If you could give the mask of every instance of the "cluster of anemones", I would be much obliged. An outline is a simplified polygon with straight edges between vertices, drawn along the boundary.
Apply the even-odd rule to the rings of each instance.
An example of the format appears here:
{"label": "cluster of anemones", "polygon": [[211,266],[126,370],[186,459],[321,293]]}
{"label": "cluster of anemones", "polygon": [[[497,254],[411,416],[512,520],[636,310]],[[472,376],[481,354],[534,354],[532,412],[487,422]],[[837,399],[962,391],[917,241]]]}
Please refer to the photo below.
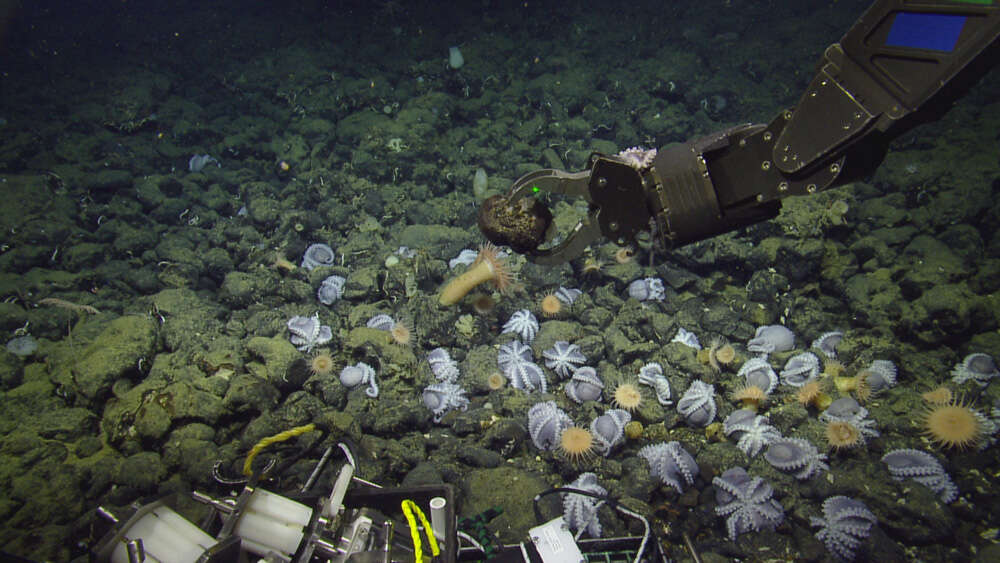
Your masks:
{"label": "cluster of anemones", "polygon": [[[917,415],[916,423],[924,435],[940,447],[962,449],[978,446],[985,432],[985,418],[968,403],[958,399],[948,387],[942,386],[921,394],[926,406]],[[824,370],[825,381],[832,381],[836,389],[842,393],[852,393],[861,402],[871,399],[872,391],[868,382],[872,372],[868,369],[860,370],[855,376],[845,376],[843,365],[831,359]],[[864,440],[858,428],[848,422],[834,421],[827,424],[826,435],[829,444],[835,448],[848,448],[863,444]],[[829,405],[830,397],[822,389],[821,381],[813,381],[799,389],[796,396],[800,403],[822,409]]]}
{"label": "cluster of anemones", "polygon": [[[596,441],[591,431],[579,426],[571,426],[561,433],[557,447],[557,452],[569,461],[574,463],[587,460],[595,453]],[[641,407],[643,399],[642,393],[638,385],[632,382],[623,380],[616,384],[612,396],[612,401],[615,407],[633,412]],[[637,424],[626,425],[625,432],[630,439],[636,439],[642,435],[643,429],[641,423],[631,420]]]}
{"label": "cluster of anemones", "polygon": [[[806,408],[813,408],[819,411],[825,410],[835,400],[827,390],[827,386],[834,387],[843,392],[840,385],[829,385],[830,381],[843,377],[843,366],[834,360],[828,360],[824,373],[824,377],[807,381],[792,393],[790,399]],[[839,449],[854,447],[864,443],[864,437],[860,429],[849,421],[835,420],[827,423],[825,430],[827,442],[832,448]],[[756,385],[745,384],[736,388],[731,395],[732,400],[740,402],[741,408],[757,411],[765,405],[768,399],[767,393]],[[718,363],[723,365],[723,360],[716,357]],[[729,352],[720,347],[720,352]],[[850,379],[856,382],[860,377]],[[852,389],[858,389],[856,384]],[[719,369],[712,365],[713,369]]]}
{"label": "cluster of anemones", "polygon": [[[978,445],[984,433],[984,418],[968,404],[954,398],[946,387],[923,394],[928,406],[919,414],[919,425],[931,440],[945,448],[964,448]],[[846,375],[845,365],[833,358],[824,361],[823,378],[806,382],[794,392],[794,400],[806,407],[824,411],[833,401],[832,388],[844,395],[851,394],[860,402],[868,401],[873,393],[869,380],[872,371],[864,369],[851,376]],[[480,250],[477,259],[468,270],[445,286],[440,295],[440,303],[446,305],[455,304],[477,286],[489,280],[502,293],[510,288],[513,278],[494,245],[487,243]],[[724,340],[716,338],[708,348],[699,351],[698,360],[719,372],[740,362],[736,349]],[[865,442],[862,431],[849,421],[835,420],[827,424],[825,432],[828,443],[835,449],[855,447]],[[573,427],[562,433],[559,449],[570,459],[576,460],[588,456],[594,446],[593,436],[585,428]],[[734,390],[731,397],[743,407],[758,410],[767,403],[767,393],[755,385],[742,385]],[[637,386],[623,381],[614,389],[613,400],[616,407],[634,411],[641,405],[642,396]],[[537,303],[541,314],[547,317],[559,317],[565,310],[565,304],[554,294],[547,294]],[[333,372],[332,358],[322,353],[313,357],[310,368],[318,374]],[[479,295],[473,299],[474,308],[482,315],[492,314],[496,304],[489,295]],[[398,322],[392,339],[404,345],[410,341],[409,327]],[[500,374],[492,374],[488,382],[489,389],[501,389],[506,382]],[[601,263],[592,258],[582,266],[584,273],[599,272]],[[615,256],[618,263],[627,263],[632,257],[632,249],[625,249]]]}

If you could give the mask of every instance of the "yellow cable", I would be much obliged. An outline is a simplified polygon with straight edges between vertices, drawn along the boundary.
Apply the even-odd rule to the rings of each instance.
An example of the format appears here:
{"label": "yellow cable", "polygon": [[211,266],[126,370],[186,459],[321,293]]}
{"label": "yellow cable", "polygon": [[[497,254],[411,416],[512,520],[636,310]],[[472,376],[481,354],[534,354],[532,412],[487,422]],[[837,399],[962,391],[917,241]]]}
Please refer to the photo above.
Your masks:
{"label": "yellow cable", "polygon": [[417,524],[410,508],[412,501],[407,499],[401,502],[401,507],[407,521],[414,548],[414,558],[416,563],[422,563],[422,552],[421,541],[417,527]]}
{"label": "yellow cable", "polygon": [[425,515],[418,505],[408,498],[401,502],[401,507],[408,524],[414,547],[414,558],[416,563],[423,563],[422,544],[417,523],[412,511],[415,511],[420,520],[428,539],[432,554],[435,557],[440,554],[440,550],[430,524]]}
{"label": "yellow cable", "polygon": [[244,475],[249,476],[253,473],[251,466],[254,459],[263,449],[273,443],[285,441],[291,438],[311,431],[315,429],[315,424],[309,424],[293,428],[270,437],[263,438],[256,444],[251,449],[248,453],[243,466],[243,471]]}

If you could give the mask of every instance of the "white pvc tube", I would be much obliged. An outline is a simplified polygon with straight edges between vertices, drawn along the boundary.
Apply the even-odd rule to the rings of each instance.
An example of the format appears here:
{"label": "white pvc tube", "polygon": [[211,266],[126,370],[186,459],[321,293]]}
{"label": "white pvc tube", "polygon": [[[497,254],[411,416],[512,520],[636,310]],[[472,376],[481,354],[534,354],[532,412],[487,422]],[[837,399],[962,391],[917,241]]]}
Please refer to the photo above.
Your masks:
{"label": "white pvc tube", "polygon": [[447,529],[447,518],[446,514],[447,500],[443,497],[435,497],[430,500],[431,527],[434,534],[437,539],[444,541],[446,537]]}

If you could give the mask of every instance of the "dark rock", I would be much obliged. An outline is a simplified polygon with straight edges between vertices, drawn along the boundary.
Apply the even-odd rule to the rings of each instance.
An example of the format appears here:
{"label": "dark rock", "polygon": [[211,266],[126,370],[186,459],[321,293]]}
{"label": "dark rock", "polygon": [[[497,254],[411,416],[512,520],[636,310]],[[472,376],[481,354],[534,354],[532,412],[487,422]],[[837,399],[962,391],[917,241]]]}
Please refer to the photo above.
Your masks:
{"label": "dark rock", "polygon": [[214,431],[206,425],[200,424],[190,424],[173,431],[163,450],[163,462],[170,467],[179,467],[184,476],[193,481],[204,480],[209,476],[217,460],[222,459],[218,446],[211,441]]}
{"label": "dark rock", "polygon": [[82,459],[87,458],[99,452],[102,448],[102,443],[99,437],[93,436],[86,436],[77,441],[73,450],[75,456]]}
{"label": "dark rock", "polygon": [[1000,289],[1000,259],[992,258],[982,260],[977,263],[975,275],[969,280],[970,289],[979,294],[987,294],[995,292]]}
{"label": "dark rock", "polygon": [[481,429],[480,418],[481,420],[481,413],[470,411],[451,410],[441,419],[441,424],[448,424],[456,435],[462,437],[477,434]]}
{"label": "dark rock", "polygon": [[134,424],[135,431],[141,438],[154,440],[158,440],[165,436],[170,429],[171,421],[170,415],[165,408],[154,402],[143,405],[136,414]]}
{"label": "dark rock", "polygon": [[564,280],[572,276],[572,268],[569,264],[551,265],[538,265],[527,261],[522,267],[518,276],[520,281],[530,287],[554,287],[564,284]]}
{"label": "dark rock", "polygon": [[890,497],[877,503],[873,500],[868,507],[879,515],[879,528],[892,537],[906,545],[924,545],[934,543],[948,543],[957,524],[957,520],[947,506],[940,502],[935,493],[927,487],[908,481],[905,486],[905,500],[894,503]]}
{"label": "dark rock", "polygon": [[[362,422],[362,428],[366,431],[381,435],[395,435],[419,427],[428,420],[429,411],[423,408],[419,410],[412,405],[399,403],[381,405],[373,416],[368,413],[364,415],[358,415]],[[352,391],[353,398],[349,399],[349,408],[351,403],[359,401],[364,392],[359,388]]]}
{"label": "dark rock", "polygon": [[421,249],[434,248],[440,257],[452,257],[468,245],[472,244],[472,239],[466,230],[438,225],[425,225],[415,224],[404,227],[397,238],[399,244],[414,249]]}
{"label": "dark rock", "polygon": [[912,299],[918,297],[929,288],[943,284],[952,283],[966,276],[968,272],[960,256],[955,253],[949,246],[938,240],[925,235],[921,235],[914,238],[904,250],[902,255],[909,259],[909,264],[903,276],[898,282],[905,298]]}
{"label": "dark rock", "polygon": [[246,206],[251,220],[258,225],[269,226],[277,222],[280,212],[280,204],[272,198],[261,196],[254,196],[249,199]]}
{"label": "dark rock", "polygon": [[94,191],[102,191],[106,190],[111,191],[122,189],[130,188],[132,184],[132,175],[128,171],[122,170],[114,170],[106,169],[94,174],[87,175],[83,178],[82,187],[87,190]]}
{"label": "dark rock", "polygon": [[965,341],[972,325],[973,318],[981,318],[978,314],[980,309],[979,298],[972,293],[965,284],[948,284],[929,288],[906,309],[903,321],[911,333],[920,341],[929,345],[939,345],[944,342],[960,343]]}
{"label": "dark rock", "polygon": [[227,410],[239,413],[251,412],[262,412],[272,409],[280,397],[280,393],[277,389],[260,378],[245,374],[238,374],[231,379],[229,387],[223,400],[223,404]]}
{"label": "dark rock", "polygon": [[150,493],[155,491],[159,483],[167,474],[167,470],[159,454],[152,452],[143,452],[125,458],[119,466],[115,479],[116,483],[133,489],[137,491]]}
{"label": "dark rock", "polygon": [[908,213],[905,206],[905,195],[901,193],[893,193],[883,197],[869,199],[864,202],[864,214],[868,222],[877,225],[894,226],[904,222],[908,219]]}
{"label": "dark rock", "polygon": [[876,229],[871,232],[871,236],[885,244],[893,247],[906,244],[921,231],[910,225],[905,225],[900,227]]}
{"label": "dark rock", "polygon": [[850,309],[860,321],[875,324],[881,324],[898,318],[901,312],[902,296],[898,285],[892,280],[890,272],[884,269],[880,269],[869,273],[858,274],[849,278],[845,287],[845,291]]}
{"label": "dark rock", "polygon": [[788,278],[776,271],[768,269],[754,271],[746,287],[748,299],[760,303],[768,303],[774,300],[778,294],[787,291],[790,287]]}
{"label": "dark rock", "polygon": [[675,290],[680,291],[699,281],[701,278],[695,274],[685,269],[668,265],[664,265],[656,270],[666,284]]}
{"label": "dark rock", "polygon": [[263,296],[273,293],[277,287],[277,280],[272,276],[264,274],[259,271],[252,273],[234,271],[226,274],[221,287],[221,297],[224,302],[234,306],[243,307],[260,300]]}
{"label": "dark rock", "polygon": [[284,335],[270,338],[260,337],[253,337],[248,340],[244,348],[255,357],[263,361],[263,370],[256,370],[257,375],[265,377],[268,382],[276,386],[282,385],[295,363],[301,359],[301,354]]}
{"label": "dark rock", "polygon": [[425,461],[419,463],[407,473],[401,483],[402,487],[411,487],[423,485],[443,484],[443,479],[441,473],[434,464]]}
{"label": "dark rock", "polygon": [[606,326],[613,319],[613,314],[607,308],[595,306],[591,308],[586,309],[580,313],[580,320],[583,324],[593,326]]}
{"label": "dark rock", "polygon": [[987,544],[978,548],[977,552],[973,561],[975,563],[991,563],[996,561],[1000,561],[1000,545],[993,543],[995,544]]}
{"label": "dark rock", "polygon": [[855,254],[858,263],[867,270],[871,270],[891,264],[895,258],[895,252],[889,248],[886,242],[874,236],[865,236],[853,242],[850,246],[850,250]]}
{"label": "dark rock", "polygon": [[621,463],[624,477],[619,484],[627,496],[643,499],[651,499],[655,491],[659,485],[659,481],[650,475],[648,462],[638,456],[634,456],[626,459]]}
{"label": "dark rock", "polygon": [[503,459],[498,453],[483,448],[475,447],[465,447],[458,450],[458,459],[463,462],[474,467],[489,468],[494,468],[499,466],[503,463]]}
{"label": "dark rock", "polygon": [[508,456],[528,439],[528,434],[524,425],[518,421],[511,419],[500,419],[489,427],[481,441],[482,446],[503,456]]}

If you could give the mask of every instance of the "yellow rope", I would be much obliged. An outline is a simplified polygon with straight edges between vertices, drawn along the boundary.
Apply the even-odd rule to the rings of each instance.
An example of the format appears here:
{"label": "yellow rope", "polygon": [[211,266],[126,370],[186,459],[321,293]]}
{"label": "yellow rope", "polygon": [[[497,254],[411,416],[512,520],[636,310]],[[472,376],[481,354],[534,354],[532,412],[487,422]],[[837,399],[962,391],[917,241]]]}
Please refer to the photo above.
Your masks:
{"label": "yellow rope", "polygon": [[271,444],[288,440],[289,439],[311,431],[315,429],[315,424],[309,424],[293,428],[270,437],[263,438],[256,444],[251,449],[248,453],[243,466],[243,471],[244,475],[249,476],[253,473],[251,466],[254,459],[262,450]]}
{"label": "yellow rope", "polygon": [[402,500],[401,507],[408,523],[414,547],[414,559],[416,563],[423,563],[422,543],[420,537],[419,528],[413,514],[414,510],[420,520],[428,539],[432,554],[435,557],[440,554],[440,550],[430,524],[422,510],[410,499]]}

